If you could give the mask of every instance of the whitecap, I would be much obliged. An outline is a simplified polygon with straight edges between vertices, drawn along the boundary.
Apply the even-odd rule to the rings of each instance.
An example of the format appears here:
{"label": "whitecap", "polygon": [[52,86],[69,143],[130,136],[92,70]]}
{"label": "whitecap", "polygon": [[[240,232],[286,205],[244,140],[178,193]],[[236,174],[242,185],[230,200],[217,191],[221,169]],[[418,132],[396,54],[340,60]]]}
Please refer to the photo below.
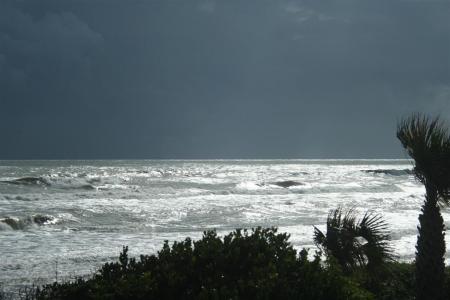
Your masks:
{"label": "whitecap", "polygon": [[246,181],[248,182],[243,182],[239,183],[236,185],[236,189],[243,190],[256,190],[265,189],[268,187],[263,184],[256,182],[250,181]]}

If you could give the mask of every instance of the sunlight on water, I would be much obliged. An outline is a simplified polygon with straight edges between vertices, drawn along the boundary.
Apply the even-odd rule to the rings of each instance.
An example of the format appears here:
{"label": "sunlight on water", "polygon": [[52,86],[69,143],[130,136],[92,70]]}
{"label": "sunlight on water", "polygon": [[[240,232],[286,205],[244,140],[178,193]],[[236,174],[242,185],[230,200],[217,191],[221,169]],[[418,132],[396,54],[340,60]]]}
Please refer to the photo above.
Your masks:
{"label": "sunlight on water", "polygon": [[[0,269],[0,281],[7,285],[21,284],[32,281],[43,282],[55,279],[56,267],[60,277],[92,273],[102,263],[116,258],[123,245],[128,245],[132,255],[155,253],[165,240],[179,240],[186,237],[199,238],[204,230],[215,229],[222,234],[237,228],[249,228],[257,226],[275,226],[291,234],[291,241],[297,248],[306,247],[313,248],[313,225],[323,228],[328,212],[336,207],[353,208],[361,212],[368,209],[382,213],[392,229],[393,246],[401,259],[410,260],[414,257],[417,221],[425,190],[411,176],[411,162],[404,160],[318,160],[226,161],[20,161],[12,162],[0,161]],[[449,209],[443,209],[444,220],[450,220]]]}

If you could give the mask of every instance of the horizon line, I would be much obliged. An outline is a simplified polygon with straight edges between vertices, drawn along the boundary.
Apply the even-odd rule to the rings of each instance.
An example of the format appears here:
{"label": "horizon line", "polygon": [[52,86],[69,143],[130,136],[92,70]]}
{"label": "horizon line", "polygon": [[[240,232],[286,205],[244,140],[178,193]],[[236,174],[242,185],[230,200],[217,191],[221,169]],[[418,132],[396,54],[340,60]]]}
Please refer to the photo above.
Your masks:
{"label": "horizon line", "polygon": [[0,159],[0,161],[271,161],[312,161],[316,160],[327,161],[367,161],[398,160],[412,160],[409,158],[73,158],[75,159],[67,158],[37,158],[11,159],[5,158],[7,159]]}

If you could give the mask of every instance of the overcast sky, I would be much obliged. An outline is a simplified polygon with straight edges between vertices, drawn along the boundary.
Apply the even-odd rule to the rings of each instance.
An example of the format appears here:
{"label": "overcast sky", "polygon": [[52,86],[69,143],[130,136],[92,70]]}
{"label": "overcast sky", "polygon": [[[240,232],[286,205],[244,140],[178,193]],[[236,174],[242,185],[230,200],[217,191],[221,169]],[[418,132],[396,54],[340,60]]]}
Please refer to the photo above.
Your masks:
{"label": "overcast sky", "polygon": [[450,117],[450,0],[322,0],[300,1],[263,0],[0,0],[0,159],[49,158],[319,158],[404,158],[405,154],[395,137],[396,121],[412,112],[440,113],[444,118]]}

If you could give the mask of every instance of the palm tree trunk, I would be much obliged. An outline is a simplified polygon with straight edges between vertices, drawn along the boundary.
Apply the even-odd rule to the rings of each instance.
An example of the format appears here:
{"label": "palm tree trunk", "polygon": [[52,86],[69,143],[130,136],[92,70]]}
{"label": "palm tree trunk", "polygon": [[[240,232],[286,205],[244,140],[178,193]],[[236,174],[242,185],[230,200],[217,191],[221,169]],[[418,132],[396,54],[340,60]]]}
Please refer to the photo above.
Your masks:
{"label": "palm tree trunk", "polygon": [[415,264],[416,270],[415,274],[416,285],[416,299],[421,300],[439,300],[444,299],[445,285],[445,271],[444,254],[445,256],[444,222],[438,204],[438,196],[437,189],[430,184],[426,184],[426,199],[422,207],[422,213],[419,217],[419,225],[418,229],[419,233],[416,248],[416,260]]}

